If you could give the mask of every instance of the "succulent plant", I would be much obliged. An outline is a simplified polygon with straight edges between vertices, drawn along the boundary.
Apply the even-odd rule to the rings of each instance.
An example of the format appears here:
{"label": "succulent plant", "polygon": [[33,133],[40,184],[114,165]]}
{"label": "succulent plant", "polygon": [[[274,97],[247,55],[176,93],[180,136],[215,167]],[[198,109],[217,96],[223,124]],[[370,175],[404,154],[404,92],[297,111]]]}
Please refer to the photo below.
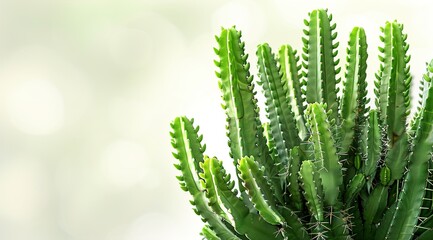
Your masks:
{"label": "succulent plant", "polygon": [[[230,155],[236,168],[236,175],[233,179],[223,167],[222,161],[205,155],[205,146],[193,119],[182,116],[174,119],[171,132],[174,157],[179,160],[174,166],[182,173],[177,177],[182,189],[190,193],[195,212],[202,217],[205,224],[201,234],[206,239],[234,240],[307,239],[433,239],[433,173],[432,169],[433,123],[433,61],[427,65],[427,71],[420,83],[419,92],[420,100],[411,105],[411,82],[407,38],[403,31],[403,24],[388,21],[382,29],[380,65],[374,84],[375,104],[369,104],[370,100],[367,96],[367,44],[365,32],[362,27],[355,27],[350,34],[345,72],[341,83],[336,36],[336,26],[327,10],[313,10],[305,22],[302,59],[290,45],[282,45],[275,56],[268,44],[260,44],[257,49],[259,80],[253,82],[240,32],[235,27],[223,29],[216,39],[218,46],[214,51],[219,58],[215,61],[227,122],[227,132]],[[256,83],[261,86],[264,95],[268,122],[261,123],[255,88]],[[340,84],[344,90],[339,94]]]}

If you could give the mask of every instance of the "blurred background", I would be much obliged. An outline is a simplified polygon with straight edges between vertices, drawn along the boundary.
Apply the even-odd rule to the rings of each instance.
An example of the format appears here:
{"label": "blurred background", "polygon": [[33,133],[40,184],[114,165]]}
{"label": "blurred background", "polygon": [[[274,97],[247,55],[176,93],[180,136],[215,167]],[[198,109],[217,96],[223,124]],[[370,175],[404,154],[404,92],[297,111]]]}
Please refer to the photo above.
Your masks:
{"label": "blurred background", "polygon": [[230,168],[225,132],[225,117],[222,110],[213,61],[214,34],[219,34],[220,27],[236,25],[243,33],[252,66],[252,73],[256,73],[254,52],[257,44],[267,41],[276,49],[282,44],[289,43],[300,50],[303,24],[308,12],[316,8],[328,8],[334,15],[340,42],[340,53],[344,53],[352,26],[362,26],[366,29],[369,45],[369,82],[373,81],[378,65],[379,28],[388,20],[397,19],[405,24],[405,31],[409,36],[412,71],[417,84],[424,71],[426,61],[433,58],[432,1],[426,0],[408,1],[399,0],[327,1],[302,1],[270,0],[266,1],[226,0],[205,1],[189,0],[125,0],[121,1],[85,0],[0,0],[0,240],[141,240],[168,239],[185,240],[198,239],[202,224],[189,205],[189,195],[179,189],[175,176],[177,172],[172,165],[175,161],[171,155],[169,124],[176,115],[194,116],[208,146],[207,154],[226,160],[226,168]]}

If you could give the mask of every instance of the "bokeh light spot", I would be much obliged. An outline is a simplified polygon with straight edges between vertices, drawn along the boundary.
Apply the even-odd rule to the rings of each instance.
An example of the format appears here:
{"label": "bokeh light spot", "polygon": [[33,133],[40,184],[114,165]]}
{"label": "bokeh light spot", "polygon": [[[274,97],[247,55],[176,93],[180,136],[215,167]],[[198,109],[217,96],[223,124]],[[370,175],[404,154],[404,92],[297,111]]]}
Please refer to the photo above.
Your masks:
{"label": "bokeh light spot", "polygon": [[34,135],[45,135],[53,133],[62,127],[64,123],[64,103],[63,96],[57,88],[49,82],[45,80],[29,80],[20,83],[11,89],[11,91],[7,93],[6,106],[9,118],[13,125],[24,133]]}
{"label": "bokeh light spot", "polygon": [[147,157],[144,148],[140,144],[126,140],[117,140],[107,146],[102,155],[102,168],[109,182],[120,187],[126,188],[141,183],[146,177],[149,172],[147,166]]}

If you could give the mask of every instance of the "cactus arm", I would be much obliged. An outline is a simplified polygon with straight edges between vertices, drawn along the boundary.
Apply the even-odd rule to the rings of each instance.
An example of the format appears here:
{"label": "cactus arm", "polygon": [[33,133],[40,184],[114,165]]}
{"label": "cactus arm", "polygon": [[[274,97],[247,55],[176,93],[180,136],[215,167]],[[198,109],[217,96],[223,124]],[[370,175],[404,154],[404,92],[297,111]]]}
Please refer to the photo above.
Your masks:
{"label": "cactus arm", "polygon": [[[415,144],[413,148],[413,152],[410,158],[410,162],[406,176],[404,180],[402,191],[397,202],[397,206],[390,225],[389,226],[386,237],[390,239],[410,239],[413,233],[418,220],[420,209],[425,191],[426,182],[428,177],[428,162],[431,158],[430,154],[433,144],[433,125],[431,124],[433,121],[433,86],[430,81],[428,93],[423,111],[415,138]],[[433,72],[433,60],[428,67],[427,71],[429,76],[432,76]],[[380,225],[385,227],[387,225]]]}
{"label": "cactus arm", "polygon": [[[413,143],[414,138],[415,140],[415,135],[419,125],[422,109],[423,108],[419,108],[413,117],[409,125],[409,132],[408,130],[409,142],[412,143]],[[412,146],[414,144],[411,144],[411,145]]]}
{"label": "cactus arm", "polygon": [[308,160],[302,161],[302,164],[299,173],[301,183],[301,187],[304,189],[303,194],[306,201],[306,205],[312,217],[310,224],[311,224],[311,237],[314,239],[326,239],[328,227],[326,227],[327,222],[325,222],[323,200],[323,190],[320,177],[315,165],[312,161]]}
{"label": "cactus arm", "polygon": [[314,145],[315,161],[322,182],[324,193],[324,199],[325,203],[332,206],[336,204],[339,196],[339,189],[343,181],[342,168],[339,162],[337,152],[334,141],[332,137],[331,128],[328,122],[326,113],[324,108],[321,104],[313,103],[308,106],[305,113],[306,114],[307,122],[311,130],[311,141]]}
{"label": "cactus arm", "polygon": [[171,132],[172,140],[172,146],[177,150],[173,154],[174,157],[180,161],[180,164],[176,164],[175,167],[182,172],[182,176],[177,177],[183,190],[189,191],[194,196],[197,192],[195,191],[201,189],[199,175],[202,169],[198,166],[203,162],[203,153],[205,149],[201,144],[202,137],[198,135],[198,128],[194,128],[192,118],[191,120],[185,117],[177,117],[171,124],[173,132]]}
{"label": "cactus arm", "polygon": [[349,185],[345,193],[345,202],[346,206],[350,206],[352,202],[364,186],[366,181],[364,174],[360,173],[356,175],[355,176],[349,183]]}
{"label": "cactus arm", "polygon": [[176,151],[173,155],[179,160],[179,164],[175,164],[176,168],[181,171],[182,175],[178,177],[182,189],[189,192],[193,198],[191,202],[195,208],[195,212],[202,217],[204,221],[208,223],[212,230],[222,239],[238,240],[237,235],[228,228],[217,214],[214,213],[207,202],[203,187],[201,186],[198,174],[201,170],[197,167],[203,160],[204,147],[202,147],[200,142],[201,138],[197,133],[198,129],[193,128],[192,121],[184,117],[177,117],[171,124],[173,131],[171,134],[172,138],[172,144]]}
{"label": "cactus arm", "polygon": [[215,158],[211,158],[205,157],[204,163],[200,164],[204,171],[201,175],[210,199],[215,198],[219,200],[215,201],[227,209],[227,215],[231,214],[233,225],[239,234],[246,235],[250,240],[270,239],[274,239],[274,232],[278,231],[277,227],[271,225],[265,221],[261,221],[258,214],[249,212],[248,208],[241,199],[236,196],[236,191],[233,191],[234,183],[223,167],[222,162]]}
{"label": "cactus arm", "polygon": [[336,76],[340,72],[341,68],[337,67],[340,60],[336,58],[338,52],[337,48],[340,42],[336,42],[337,32],[334,31],[337,24],[330,25],[332,24],[332,14],[328,15],[327,11],[320,11],[321,19],[321,25],[323,28],[323,42],[322,51],[323,55],[324,75],[323,95],[325,102],[327,105],[327,110],[333,110],[330,114],[330,119],[338,122],[338,102],[337,94],[339,90],[337,84],[342,80]]}
{"label": "cactus arm", "polygon": [[338,240],[351,240],[353,239],[350,233],[351,229],[351,227],[348,223],[349,220],[350,222],[350,217],[346,215],[348,214],[341,211],[337,211],[332,213],[332,219],[330,216],[330,224],[329,239]]}
{"label": "cactus arm", "polygon": [[378,49],[384,54],[379,58],[382,62],[381,69],[376,77],[378,78],[376,85],[379,94],[378,107],[381,121],[387,125],[387,135],[391,142],[391,147],[396,142],[405,131],[406,127],[406,119],[409,112],[409,95],[411,78],[409,72],[409,67],[408,63],[410,58],[407,54],[408,46],[405,42],[407,35],[402,34],[403,26],[395,22],[387,22],[382,30],[383,34],[382,40],[385,46]]}
{"label": "cactus arm", "polygon": [[310,19],[307,23],[309,30],[305,31],[307,36],[304,39],[304,55],[303,57],[305,61],[304,66],[305,70],[304,73],[307,82],[306,87],[306,99],[308,103],[323,102],[327,104],[328,110],[332,110],[330,118],[333,119],[338,120],[337,116],[338,112],[337,95],[338,89],[336,86],[340,80],[336,76],[340,70],[340,68],[335,69],[339,61],[334,59],[338,51],[335,50],[339,43],[333,43],[337,35],[334,31],[336,24],[331,25],[332,15],[328,15],[326,10],[320,9],[319,10],[315,10],[310,13]]}
{"label": "cactus arm", "polygon": [[223,221],[223,222],[228,229],[230,229],[230,231],[235,233],[238,238],[242,240],[252,240],[247,237],[247,236],[239,234],[231,224],[224,220]]}
{"label": "cactus arm", "polygon": [[[229,141],[230,154],[236,166],[238,160],[247,155],[255,156],[257,160],[261,160],[261,150],[265,149],[267,155],[267,147],[261,145],[265,144],[262,127],[259,119],[257,103],[255,96],[254,86],[252,82],[252,77],[249,72],[249,64],[247,60],[248,55],[244,53],[244,42],[241,41],[241,33],[234,28],[222,29],[220,37],[216,37],[218,44],[218,49],[215,49],[219,59],[215,63],[220,71],[216,73],[220,80],[219,85],[222,92],[223,104],[227,117],[227,125]],[[244,191],[243,187],[239,186],[242,193]]]}
{"label": "cactus arm", "polygon": [[291,239],[308,240],[310,239],[308,233],[307,229],[304,227],[302,222],[296,214],[290,209],[286,207],[279,207],[279,210],[288,224],[285,234],[287,238],[285,239]]}
{"label": "cactus arm", "polygon": [[267,222],[263,220],[260,216],[255,213],[250,213],[247,217],[245,221],[247,223],[244,228],[248,230],[246,234],[248,239],[251,240],[260,240],[264,239],[275,240],[285,240],[284,235],[282,234],[278,234],[280,227],[271,225]]}
{"label": "cactus arm", "polygon": [[290,155],[291,159],[290,164],[288,169],[289,173],[288,179],[288,183],[289,199],[290,199],[289,203],[293,206],[294,210],[296,210],[301,211],[303,207],[302,199],[301,190],[299,186],[299,180],[298,173],[300,169],[301,161],[300,151],[298,146],[297,146],[290,150]]}
{"label": "cactus arm", "polygon": [[[404,173],[407,164],[408,148],[408,137],[406,131],[406,123],[409,112],[409,99],[407,95],[410,90],[410,84],[411,78],[409,74],[409,69],[408,62],[411,57],[406,55],[409,46],[405,43],[406,35],[402,34],[403,26],[395,22],[386,24],[384,32],[384,39],[385,45],[384,56],[385,66],[381,81],[389,82],[386,116],[386,123],[388,127],[387,133],[390,140],[390,145],[391,149],[388,153],[385,160],[386,164],[391,169],[391,178],[389,184],[393,184],[395,180],[401,179]],[[386,54],[391,51],[391,55]],[[386,68],[390,65],[391,69]]]}
{"label": "cactus arm", "polygon": [[433,185],[433,159],[428,162],[428,179],[426,183],[425,195],[424,196],[422,205],[421,209],[422,209],[420,213],[419,218],[421,222],[420,224],[433,213]]}
{"label": "cactus arm", "polygon": [[388,122],[390,130],[395,137],[389,138],[396,142],[395,138],[400,137],[406,132],[407,118],[410,112],[410,84],[412,80],[410,73],[410,67],[409,65],[410,55],[407,54],[409,46],[406,42],[407,34],[403,34],[403,25],[395,22],[393,24],[396,31],[394,31],[395,45],[393,51],[393,56],[396,62],[393,68],[393,77],[394,81],[391,81],[390,88],[390,97],[388,111],[391,117],[390,117]]}
{"label": "cactus arm", "polygon": [[432,169],[433,162],[431,161],[429,161],[428,179],[426,185],[426,191],[424,196],[423,203],[421,209],[422,209],[419,217],[421,221],[423,219],[424,219],[429,216],[433,213],[433,191],[432,193],[433,187],[433,173],[432,175],[433,167]]}
{"label": "cactus arm", "polygon": [[405,132],[394,145],[387,154],[385,160],[386,166],[389,167],[391,173],[389,183],[388,182],[389,185],[393,184],[395,180],[398,180],[402,178],[404,174],[407,164],[408,147],[407,146],[409,145],[407,132],[406,134]]}
{"label": "cactus arm", "polygon": [[[426,105],[428,95],[429,87],[431,83],[432,76],[429,75],[431,75],[428,70],[423,76],[420,82],[419,94],[419,98],[420,98],[417,105],[417,109],[409,125],[409,129],[408,133],[410,142],[410,152],[411,150],[412,152],[416,133],[419,127],[423,109],[425,108],[425,103]],[[430,64],[426,63],[428,69],[429,65]]]}
{"label": "cactus arm", "polygon": [[385,209],[387,204],[388,192],[388,188],[382,185],[377,185],[371,193],[369,197],[367,199],[364,205],[365,226],[371,226],[379,220],[382,215],[382,214]]}
{"label": "cactus arm", "polygon": [[251,200],[255,207],[259,212],[260,215],[268,222],[274,225],[282,224],[284,223],[284,219],[281,215],[276,209],[276,205],[273,199],[273,195],[269,186],[264,177],[263,169],[259,169],[258,163],[255,162],[253,157],[243,157],[239,162],[238,169],[239,169],[243,185],[247,190]]}
{"label": "cactus arm", "polygon": [[305,198],[307,202],[307,206],[311,214],[317,222],[323,222],[324,220],[323,205],[321,197],[322,197],[322,187],[320,182],[320,178],[318,176],[318,172],[316,171],[314,163],[309,160],[305,160],[307,161],[303,161],[299,172],[300,180],[302,184],[301,185],[304,191],[303,192]]}
{"label": "cactus arm", "polygon": [[392,71],[393,35],[392,31],[394,30],[392,23],[387,22],[381,30],[383,34],[380,39],[384,45],[384,47],[378,50],[384,55],[378,57],[381,62],[379,74],[376,74],[375,88],[376,98],[376,105],[379,110],[380,117],[381,123],[387,124],[387,115],[390,87],[391,71]]}
{"label": "cactus arm", "polygon": [[426,231],[417,238],[417,240],[429,240],[433,239],[433,230],[431,229],[430,229]]}
{"label": "cactus arm", "polygon": [[[264,133],[267,143],[268,148],[270,152],[270,155],[272,160],[273,166],[267,166],[272,169],[270,172],[268,168],[268,170],[264,173],[268,176],[276,176],[272,178],[271,177],[270,182],[274,184],[273,190],[277,190],[274,195],[280,194],[282,195],[276,196],[279,202],[282,203],[284,202],[283,197],[284,199],[284,192],[287,186],[287,182],[286,178],[287,176],[287,172],[286,165],[281,163],[281,161],[278,156],[276,145],[272,137],[269,123],[263,124]],[[281,186],[276,186],[279,184]]]}
{"label": "cactus arm", "polygon": [[285,158],[286,162],[288,159],[288,155],[287,151],[295,146],[299,145],[300,140],[297,132],[297,128],[294,122],[294,115],[287,100],[287,88],[286,84],[282,79],[274,55],[271,51],[271,49],[268,44],[262,44],[258,46],[257,54],[259,70],[260,82],[259,82],[263,87],[265,95],[268,114],[270,121],[271,134],[274,138],[279,155],[285,150],[285,154],[281,154],[280,158]]}
{"label": "cactus arm", "polygon": [[[289,150],[300,143],[300,140],[297,131],[293,113],[287,99],[287,89],[285,83],[282,81],[278,66],[274,56],[268,44],[263,44],[258,46],[257,53],[260,79],[259,83],[263,88],[266,99],[266,109],[270,122],[271,138],[272,138],[276,148],[278,156],[278,162],[271,164],[265,165],[265,170],[270,178],[273,187],[276,191],[276,196],[282,196],[281,186],[285,181],[285,175],[278,176],[278,174],[282,173],[281,168],[285,166],[289,163]],[[278,170],[272,170],[276,168]]]}
{"label": "cactus arm", "polygon": [[189,162],[187,163],[193,168],[195,173],[193,176],[197,182],[198,180],[198,175],[202,172],[200,167],[200,163],[204,162],[204,156],[203,154],[207,146],[201,144],[202,138],[203,140],[203,135],[199,135],[198,131],[200,130],[199,126],[195,127],[193,126],[194,122],[193,118],[189,119],[183,116],[182,117],[178,117],[173,121],[171,125],[172,129],[178,132],[173,131],[173,134],[181,135],[182,139],[177,139],[172,136],[172,144],[176,149],[176,142],[180,142],[182,140],[185,144],[185,149],[186,147],[185,154]]}
{"label": "cactus arm", "polygon": [[[216,213],[220,212],[224,213],[223,217],[230,223],[237,228],[243,224],[243,220],[249,211],[242,201],[236,196],[236,192],[233,192],[234,182],[230,181],[230,176],[226,174],[221,161],[219,161],[215,158],[210,158],[205,155],[204,161],[201,165],[203,172],[200,176],[203,180],[203,186],[206,190],[206,195],[209,200],[209,205],[213,208]],[[245,234],[242,231],[241,234]]]}
{"label": "cactus arm", "polygon": [[201,235],[207,240],[221,240],[211,228],[207,225],[206,225],[202,228]]}
{"label": "cactus arm", "polygon": [[418,227],[417,228],[416,234],[418,235],[422,235],[425,231],[429,230],[433,230],[433,215],[431,215],[427,217],[427,218],[420,222]]}
{"label": "cactus arm", "polygon": [[[267,145],[270,152],[270,154],[274,164],[278,163],[279,162],[278,155],[276,148],[276,145],[271,135],[271,132],[269,123],[263,123],[264,135],[266,139]],[[282,168],[281,164],[277,166],[281,168]],[[277,171],[280,173],[281,169]]]}
{"label": "cactus arm", "polygon": [[263,123],[264,135],[267,142],[267,146],[270,152],[270,156],[272,160],[272,166],[267,165],[269,169],[264,173],[268,176],[275,176],[267,179],[276,186],[272,188],[274,191],[277,190],[274,195],[281,194],[283,195],[276,196],[278,200],[282,203],[284,202],[283,197],[284,199],[284,193],[287,183],[286,177],[287,175],[285,167],[285,164],[282,164],[280,158],[279,160],[278,153],[276,147],[275,141],[271,135],[271,132],[269,123]]}
{"label": "cactus arm", "polygon": [[[419,121],[422,109],[425,108],[426,99],[428,95],[429,86],[430,84],[431,78],[428,73],[424,74],[420,81],[419,85],[420,85],[418,93],[419,100],[417,104],[416,109],[417,109],[411,121],[409,126],[410,128],[410,134],[412,139],[414,138],[416,131],[417,130],[419,125]],[[427,67],[428,67],[429,63],[426,63]]]}
{"label": "cactus arm", "polygon": [[303,50],[304,50],[303,58],[304,62],[303,65],[304,69],[303,74],[306,79],[306,101],[309,103],[319,102],[323,102],[322,95],[322,72],[320,64],[321,62],[320,29],[319,23],[320,21],[320,15],[318,10],[309,13],[310,18],[309,21],[304,21],[309,29],[304,31],[307,36],[303,38],[304,46]]}
{"label": "cactus arm", "polygon": [[395,45],[393,47],[393,62],[394,60],[392,71],[392,79],[390,83],[388,113],[388,119],[387,123],[389,126],[388,134],[392,144],[396,142],[395,138],[401,137],[405,131],[406,127],[406,117],[408,114],[409,110],[406,103],[406,95],[410,88],[407,84],[406,81],[409,76],[407,71],[409,70],[408,65],[409,56],[405,56],[407,51],[405,41],[405,36],[402,32],[402,25],[395,23],[392,23],[394,31],[393,32]]}
{"label": "cactus arm", "polygon": [[280,47],[278,56],[280,65],[280,70],[282,81],[285,82],[288,90],[287,93],[287,99],[288,99],[295,117],[298,131],[300,139],[305,140],[307,136],[307,130],[305,126],[305,120],[303,114],[305,108],[303,104],[305,100],[302,94],[300,77],[299,70],[301,69],[301,65],[298,65],[299,60],[299,56],[297,56],[297,52],[289,45],[284,45]]}
{"label": "cactus arm", "polygon": [[381,134],[378,119],[378,115],[376,110],[370,110],[368,118],[368,122],[364,130],[366,133],[366,139],[363,152],[367,153],[364,158],[365,162],[363,166],[362,171],[366,177],[370,185],[371,185],[377,170],[377,166],[381,156]]}
{"label": "cactus arm", "polygon": [[352,224],[352,232],[357,234],[354,237],[355,240],[362,240],[366,239],[365,226],[363,221],[364,221],[361,211],[362,207],[360,203],[360,201],[354,201],[353,208],[348,210],[352,217],[353,215]]}
{"label": "cactus arm", "polygon": [[350,34],[349,46],[346,53],[348,53],[346,70],[343,95],[341,105],[342,128],[341,131],[342,136],[341,143],[341,153],[347,153],[353,141],[358,141],[354,139],[355,135],[355,127],[363,124],[359,122],[359,115],[365,114],[367,110],[365,104],[366,100],[366,91],[365,87],[366,83],[367,56],[367,45],[365,32],[363,28],[355,27]]}
{"label": "cactus arm", "polygon": [[389,239],[387,235],[389,230],[388,228],[385,228],[385,226],[390,226],[391,222],[393,221],[393,217],[395,213],[397,204],[395,201],[387,210],[383,216],[381,216],[381,222],[375,233],[374,238],[376,240]]}

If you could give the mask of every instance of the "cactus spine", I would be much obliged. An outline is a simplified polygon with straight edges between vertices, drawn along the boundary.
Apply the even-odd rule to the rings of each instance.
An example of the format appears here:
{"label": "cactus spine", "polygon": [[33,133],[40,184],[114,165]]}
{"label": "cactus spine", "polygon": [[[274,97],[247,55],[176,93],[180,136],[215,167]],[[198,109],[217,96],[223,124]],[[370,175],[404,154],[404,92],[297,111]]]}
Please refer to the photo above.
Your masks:
{"label": "cactus spine", "polygon": [[[381,62],[375,83],[375,108],[370,110],[367,94],[367,37],[362,27],[354,27],[349,36],[345,71],[342,84],[342,96],[338,96],[340,81],[336,26],[327,10],[319,9],[311,12],[305,23],[302,60],[290,45],[283,45],[275,55],[267,43],[257,46],[258,81],[253,81],[240,31],[233,27],[225,29],[216,37],[217,75],[227,118],[227,134],[231,157],[236,168],[237,185],[225,169],[219,159],[205,155],[205,146],[193,120],[186,117],[176,117],[172,123],[172,144],[175,150],[173,156],[179,161],[174,166],[182,173],[177,177],[182,189],[190,193],[195,212],[200,215],[205,223],[201,235],[207,240],[322,239],[431,239],[433,235],[433,176],[432,172],[433,120],[433,61],[427,64],[427,71],[420,85],[420,99],[410,120],[411,106],[410,96],[411,82],[407,38],[402,25],[396,22],[386,22],[380,38],[383,44],[379,58]],[[260,122],[255,87],[258,83],[264,94],[268,122]]]}

